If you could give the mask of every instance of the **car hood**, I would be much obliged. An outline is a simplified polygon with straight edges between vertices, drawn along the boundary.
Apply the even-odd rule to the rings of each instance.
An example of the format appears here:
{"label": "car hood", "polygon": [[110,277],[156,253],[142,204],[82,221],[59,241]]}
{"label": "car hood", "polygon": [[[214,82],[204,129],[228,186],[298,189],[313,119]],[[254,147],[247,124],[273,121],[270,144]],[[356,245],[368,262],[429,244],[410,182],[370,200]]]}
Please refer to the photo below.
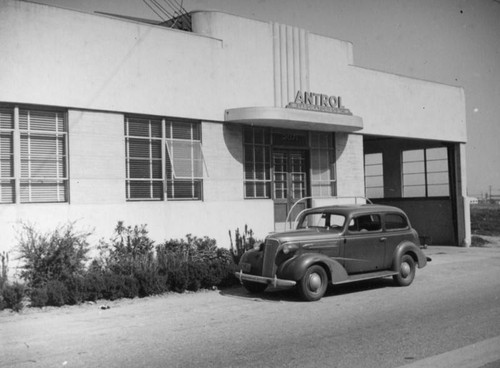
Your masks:
{"label": "car hood", "polygon": [[296,230],[271,234],[265,239],[272,239],[277,240],[281,243],[292,242],[308,242],[316,240],[320,240],[326,238],[330,239],[339,238],[341,234],[330,230],[318,229],[302,229]]}

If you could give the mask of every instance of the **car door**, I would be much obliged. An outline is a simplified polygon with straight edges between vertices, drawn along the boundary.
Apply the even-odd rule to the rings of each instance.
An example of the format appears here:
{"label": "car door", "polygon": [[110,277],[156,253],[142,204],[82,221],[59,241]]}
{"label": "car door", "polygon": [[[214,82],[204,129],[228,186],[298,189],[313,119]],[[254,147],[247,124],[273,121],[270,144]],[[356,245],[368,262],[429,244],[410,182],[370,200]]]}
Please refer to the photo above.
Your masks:
{"label": "car door", "polygon": [[309,213],[301,219],[298,228],[301,229],[315,229],[317,233],[314,236],[310,241],[304,242],[303,249],[305,252],[320,253],[335,259],[339,259],[341,254],[342,240],[344,240],[340,236],[345,223],[345,216],[327,212],[320,212],[316,213]]}
{"label": "car door", "polygon": [[345,268],[348,274],[377,271],[383,269],[384,265],[386,242],[386,238],[382,229],[381,214],[361,214],[353,217],[349,223],[344,242],[344,261]]}
{"label": "car door", "polygon": [[393,255],[396,248],[400,243],[406,240],[412,240],[411,230],[407,218],[403,214],[397,213],[385,213],[384,216],[384,225],[386,241],[385,259],[384,266],[387,269],[391,267],[393,260]]}

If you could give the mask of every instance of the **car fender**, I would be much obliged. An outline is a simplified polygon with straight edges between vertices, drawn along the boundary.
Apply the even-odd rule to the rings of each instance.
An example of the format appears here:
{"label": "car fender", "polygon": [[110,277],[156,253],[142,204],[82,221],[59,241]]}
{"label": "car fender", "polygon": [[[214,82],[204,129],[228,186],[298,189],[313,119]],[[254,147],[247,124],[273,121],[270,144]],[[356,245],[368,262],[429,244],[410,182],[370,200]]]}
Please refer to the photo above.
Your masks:
{"label": "car fender", "polygon": [[402,241],[396,248],[393,253],[392,260],[392,265],[391,269],[399,273],[400,262],[401,258],[404,254],[410,254],[415,260],[419,268],[423,268],[427,263],[426,257],[422,251],[417,245],[412,242],[408,241]]}
{"label": "car fender", "polygon": [[251,268],[251,269],[250,273],[256,275],[261,275],[262,273],[263,261],[263,252],[259,250],[255,249],[250,249],[243,254],[240,259],[239,264],[240,266],[243,262],[244,263],[250,264]]}
{"label": "car fender", "polygon": [[277,274],[278,278],[287,279],[298,281],[302,278],[309,267],[315,264],[319,264],[326,268],[329,272],[329,279],[335,283],[346,280],[348,277],[346,270],[338,261],[322,254],[312,253],[303,253],[284,262],[278,267]]}

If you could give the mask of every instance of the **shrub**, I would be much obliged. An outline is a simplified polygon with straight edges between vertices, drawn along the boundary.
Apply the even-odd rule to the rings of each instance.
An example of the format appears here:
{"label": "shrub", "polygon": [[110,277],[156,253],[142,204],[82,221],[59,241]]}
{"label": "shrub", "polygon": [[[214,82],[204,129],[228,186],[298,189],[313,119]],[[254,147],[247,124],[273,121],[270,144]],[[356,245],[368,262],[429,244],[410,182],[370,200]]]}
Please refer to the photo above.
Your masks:
{"label": "shrub", "polygon": [[[134,297],[138,296],[142,297],[160,293],[167,290],[166,279],[166,275],[159,275],[154,252],[154,242],[149,237],[146,225],[134,226],[124,226],[123,222],[119,222],[116,227],[114,236],[109,243],[101,242],[101,261],[100,263],[105,271],[103,275],[104,294],[115,299],[119,297]],[[119,277],[111,276],[111,274],[121,276]]]}
{"label": "shrub", "polygon": [[490,242],[482,238],[483,237],[473,235],[471,238],[471,247],[488,247],[488,244],[490,244]]}
{"label": "shrub", "polygon": [[160,274],[159,271],[158,263],[152,252],[146,256],[142,256],[142,259],[135,265],[133,273],[138,285],[138,296],[142,297],[159,294],[168,290],[168,286],[167,282],[168,278],[165,274]]}
{"label": "shrub", "polygon": [[136,270],[144,267],[144,263],[148,263],[153,255],[154,242],[150,239],[145,225],[130,227],[132,226],[125,227],[123,222],[119,221],[114,231],[116,233],[109,243],[101,242],[101,260],[104,266],[114,273],[126,275],[133,275]]}
{"label": "shrub", "polygon": [[139,296],[139,283],[135,277],[128,275],[115,274],[108,271],[95,271],[95,270],[86,274],[82,281],[83,286],[82,290],[82,300],[91,301],[95,301],[99,299],[114,300],[122,298],[133,298]]}
{"label": "shrub", "polygon": [[500,206],[494,205],[472,205],[471,208],[471,227],[472,233],[477,235],[498,236],[500,235],[500,230],[498,226],[500,219]]}
{"label": "shrub", "polygon": [[113,300],[121,298],[133,298],[139,295],[139,289],[137,281],[133,276],[128,275],[124,275],[109,273],[104,273],[103,276],[103,284],[104,288],[102,291],[102,296],[104,299]]}
{"label": "shrub", "polygon": [[242,235],[238,227],[235,231],[235,242],[233,242],[231,231],[229,231],[230,245],[230,251],[233,257],[234,263],[238,264],[240,259],[244,252],[248,250],[253,248],[258,241],[254,238],[254,232],[245,225]]}
{"label": "shrub", "polygon": [[79,233],[74,230],[72,222],[66,225],[58,228],[51,233],[42,234],[31,225],[26,224],[22,224],[22,231],[19,238],[18,249],[20,256],[19,258],[24,261],[20,275],[23,279],[27,281],[28,286],[36,288],[47,284],[47,282],[53,280],[64,281],[84,272],[84,264],[87,259],[88,245],[87,238],[91,233]]}
{"label": "shrub", "polygon": [[215,240],[207,237],[200,238],[191,236],[189,233],[185,239],[172,239],[156,247],[156,251],[158,264],[158,272],[163,275],[167,275],[168,289],[178,292],[182,292],[187,290],[196,291],[202,288],[210,288],[223,285],[228,286],[234,284],[236,280],[232,275],[235,267],[230,251],[225,249],[217,248]]}
{"label": "shrub", "polygon": [[4,285],[7,281],[8,277],[8,262],[9,260],[8,253],[4,252],[3,251],[0,255],[0,290],[2,290]]}
{"label": "shrub", "polygon": [[64,284],[67,290],[66,298],[65,300],[65,304],[73,305],[78,304],[86,300],[87,300],[87,294],[85,288],[86,286],[84,280],[84,275],[76,275],[64,281]]}
{"label": "shrub", "polygon": [[[21,275],[28,283],[32,307],[59,306],[103,299],[114,300],[120,298],[144,297],[170,291],[183,292],[187,290],[194,291],[204,288],[234,285],[237,281],[233,274],[235,269],[234,254],[230,250],[218,248],[215,240],[205,236],[201,238],[189,234],[183,239],[172,239],[155,247],[153,242],[149,237],[146,225],[136,226],[124,226],[123,222],[119,222],[115,228],[113,237],[107,242],[100,240],[100,255],[92,261],[87,269],[84,268],[88,246],[86,239],[90,234],[76,232],[71,224],[47,234],[42,234],[29,225],[23,225],[23,231],[20,237],[18,249],[24,263]],[[238,242],[246,249],[255,243],[251,230],[245,229],[245,234],[241,237],[237,231]],[[12,304],[13,294],[9,291],[9,295],[0,299],[0,308],[7,303]]]}
{"label": "shrub", "polygon": [[98,269],[92,268],[92,265],[88,271],[85,275],[83,279],[84,300],[89,301],[95,301],[104,298],[104,292],[106,289],[105,280],[102,272]]}
{"label": "shrub", "polygon": [[69,297],[68,289],[64,283],[58,280],[51,280],[47,282],[46,288],[48,300],[46,305],[53,306],[61,306],[67,304]]}
{"label": "shrub", "polygon": [[3,302],[4,308],[10,308],[15,311],[20,311],[23,307],[22,301],[25,295],[25,286],[22,284],[16,282],[12,284],[5,284],[2,291]]}
{"label": "shrub", "polygon": [[45,286],[43,287],[36,288],[31,290],[30,295],[31,306],[34,307],[43,307],[47,305],[48,301],[47,289]]}

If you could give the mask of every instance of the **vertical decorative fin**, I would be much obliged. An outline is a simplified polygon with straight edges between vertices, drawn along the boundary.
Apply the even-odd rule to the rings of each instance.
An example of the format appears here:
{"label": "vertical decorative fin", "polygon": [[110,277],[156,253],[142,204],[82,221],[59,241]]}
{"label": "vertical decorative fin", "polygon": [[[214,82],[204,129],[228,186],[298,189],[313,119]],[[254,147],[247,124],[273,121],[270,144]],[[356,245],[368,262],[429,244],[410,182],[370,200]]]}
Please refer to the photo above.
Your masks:
{"label": "vertical decorative fin", "polygon": [[308,33],[302,29],[281,24],[273,23],[273,46],[274,68],[274,103],[276,107],[284,107],[290,102],[294,101],[295,95],[298,90],[309,91],[309,60]]}

